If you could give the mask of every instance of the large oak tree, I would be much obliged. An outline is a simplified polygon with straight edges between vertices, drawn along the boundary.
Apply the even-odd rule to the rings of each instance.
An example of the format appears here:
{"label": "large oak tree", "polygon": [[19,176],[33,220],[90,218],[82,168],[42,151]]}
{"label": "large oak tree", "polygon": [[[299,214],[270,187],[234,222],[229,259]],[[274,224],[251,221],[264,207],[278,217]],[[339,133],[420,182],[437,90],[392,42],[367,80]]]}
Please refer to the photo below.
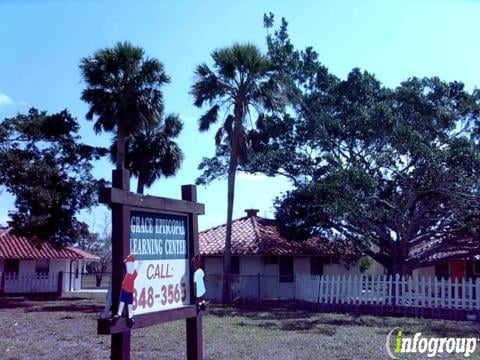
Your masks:
{"label": "large oak tree", "polygon": [[360,252],[368,254],[393,273],[405,274],[416,268],[456,258],[470,257],[480,252],[480,150],[477,137],[480,114],[480,95],[478,91],[468,92],[460,82],[446,82],[436,78],[410,78],[394,89],[386,88],[371,74],[354,68],[344,81],[336,78],[317,60],[318,56],[311,48],[299,52],[291,45],[284,20],[280,29],[268,37],[269,55],[280,71],[289,90],[290,112],[282,117],[266,117],[251,136],[256,140],[256,157],[249,165],[249,171],[261,171],[270,175],[283,174],[293,181],[294,188],[276,201],[276,215],[283,232],[292,239],[300,240],[318,234],[356,246]]}
{"label": "large oak tree", "polygon": [[96,181],[91,174],[93,160],[98,159],[107,153],[106,149],[92,147],[79,142],[79,125],[67,110],[52,114],[32,108],[28,113],[5,119],[0,124],[0,182],[15,198],[15,210],[10,213],[11,221],[9,222],[16,234],[40,241],[48,241],[58,245],[73,244],[88,235],[88,226],[77,219],[78,212],[83,209],[88,209],[96,204],[98,187],[103,184],[103,180]]}

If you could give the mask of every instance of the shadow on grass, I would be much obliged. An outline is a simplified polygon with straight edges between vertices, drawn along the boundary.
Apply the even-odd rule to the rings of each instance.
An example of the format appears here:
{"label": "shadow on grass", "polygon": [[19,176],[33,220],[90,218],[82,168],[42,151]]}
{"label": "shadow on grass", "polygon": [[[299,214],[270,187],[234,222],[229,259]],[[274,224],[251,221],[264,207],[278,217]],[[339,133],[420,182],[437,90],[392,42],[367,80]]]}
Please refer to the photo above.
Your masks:
{"label": "shadow on grass", "polygon": [[257,323],[247,323],[242,321],[236,324],[236,326],[243,327],[258,327],[263,328],[269,330],[278,330],[290,332],[299,332],[306,331],[320,335],[330,336],[334,336],[336,334],[336,330],[334,326],[329,325],[319,320],[315,320],[311,321],[307,320],[299,319],[297,320],[293,320],[281,321],[277,322],[269,321]]}
{"label": "shadow on grass", "polygon": [[451,336],[460,337],[470,337],[474,336],[478,338],[480,335],[480,325],[471,323],[467,326],[463,327],[459,327],[457,323],[447,323],[449,324],[441,323],[435,323],[427,326],[423,329],[423,333],[427,335],[433,335],[441,337],[453,337]]}
{"label": "shadow on grass", "polygon": [[1,298],[0,301],[0,309],[24,308],[25,308],[33,306],[32,305],[31,303],[27,302],[27,300],[23,298]]}
{"label": "shadow on grass", "polygon": [[36,295],[37,296],[32,296],[5,298],[0,298],[0,309],[22,309],[26,312],[72,312],[95,313],[102,312],[103,306],[93,302],[89,299],[74,297],[53,299],[50,297],[44,297]]}
{"label": "shadow on grass", "polygon": [[410,333],[421,332],[426,335],[444,337],[480,337],[480,325],[472,322],[460,322],[445,320],[438,320],[419,318],[394,317],[335,313],[325,313],[297,310],[290,306],[273,306],[268,309],[263,308],[257,309],[224,306],[220,305],[210,307],[210,314],[219,317],[238,317],[240,321],[236,324],[243,327],[258,327],[267,329],[289,331],[308,331],[329,336],[334,336],[336,327],[363,327],[374,328],[376,333],[383,335],[395,327],[399,327]]}
{"label": "shadow on grass", "polygon": [[279,307],[274,307],[266,309],[251,309],[239,307],[230,307],[218,305],[216,306],[212,306],[209,311],[210,314],[219,317],[234,317],[238,316],[242,317],[246,317],[252,320],[270,320],[308,318],[316,316],[316,313],[289,308]]}
{"label": "shadow on grass", "polygon": [[103,309],[102,307],[94,304],[74,304],[70,305],[60,304],[59,305],[43,306],[37,306],[30,308],[26,309],[25,312],[70,312],[91,313],[100,313]]}

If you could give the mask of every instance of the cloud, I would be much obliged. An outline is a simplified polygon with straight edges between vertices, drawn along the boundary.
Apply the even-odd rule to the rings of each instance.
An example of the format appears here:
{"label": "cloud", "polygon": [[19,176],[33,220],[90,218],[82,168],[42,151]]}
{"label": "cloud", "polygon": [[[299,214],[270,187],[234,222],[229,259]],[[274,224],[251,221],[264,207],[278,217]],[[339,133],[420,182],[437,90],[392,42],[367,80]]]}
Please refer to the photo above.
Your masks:
{"label": "cloud", "polygon": [[6,226],[8,225],[8,221],[12,220],[11,219],[7,214],[0,214],[0,227],[2,226]]}
{"label": "cloud", "polygon": [[24,101],[18,101],[14,100],[6,94],[0,92],[0,108],[4,107],[5,108],[14,106],[15,107],[18,109],[19,107],[23,107],[28,106],[28,103]]}
{"label": "cloud", "polygon": [[14,104],[14,101],[7,95],[3,93],[0,93],[0,107],[6,106]]}

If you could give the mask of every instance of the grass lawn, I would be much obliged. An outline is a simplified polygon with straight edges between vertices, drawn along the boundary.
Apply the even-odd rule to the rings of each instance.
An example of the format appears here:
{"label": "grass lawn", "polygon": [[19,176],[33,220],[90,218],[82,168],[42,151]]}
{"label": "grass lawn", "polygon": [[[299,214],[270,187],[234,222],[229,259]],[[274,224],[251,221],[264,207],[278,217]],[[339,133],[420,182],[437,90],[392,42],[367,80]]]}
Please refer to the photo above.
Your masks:
{"label": "grass lawn", "polygon": [[[418,331],[428,335],[436,335],[440,337],[455,336],[480,337],[480,325],[469,322],[435,321],[422,319],[363,316],[355,317],[343,314],[322,314],[306,312],[285,308],[274,308],[267,311],[255,311],[216,306],[212,306],[209,314],[204,319],[204,349],[205,359],[365,359],[387,359],[384,347],[387,332],[397,326],[402,327],[407,336]],[[109,359],[110,337],[96,335],[96,320],[102,309],[103,299],[76,297],[53,301],[25,300],[20,298],[12,299],[0,299],[0,359]],[[132,359],[185,359],[185,321],[178,321],[153,327],[135,330],[132,336]],[[480,346],[471,358],[480,359]],[[444,358],[455,358],[444,354]],[[404,354],[399,358],[407,358]]]}
{"label": "grass lawn", "polygon": [[100,287],[97,287],[96,282],[96,275],[90,274],[83,274],[82,277],[82,288],[85,289],[98,289],[96,288],[108,289],[111,280],[111,276],[110,274],[106,274],[102,275],[102,279]]}

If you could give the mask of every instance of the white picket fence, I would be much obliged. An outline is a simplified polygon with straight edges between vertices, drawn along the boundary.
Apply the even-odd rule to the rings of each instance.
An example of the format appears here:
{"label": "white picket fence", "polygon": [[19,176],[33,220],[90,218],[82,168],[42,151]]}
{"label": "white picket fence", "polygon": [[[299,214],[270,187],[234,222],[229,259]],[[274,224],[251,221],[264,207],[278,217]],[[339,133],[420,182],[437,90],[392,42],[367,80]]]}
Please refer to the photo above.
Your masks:
{"label": "white picket fence", "polygon": [[424,308],[471,309],[480,310],[480,280],[465,279],[461,280],[441,279],[434,277],[409,277],[389,276],[321,276],[296,274],[295,285],[295,299],[321,304],[382,305],[389,305]]}
{"label": "white picket fence", "polygon": [[[369,305],[440,309],[480,310],[480,279],[475,280],[469,279],[455,280],[432,277],[408,277],[377,275],[348,275],[325,276],[302,274],[296,274],[290,282],[281,281],[280,276],[250,275],[231,275],[232,294],[235,300],[246,299],[268,299],[299,300],[317,304]],[[214,300],[221,300],[222,275],[207,275],[207,298]]]}
{"label": "white picket fence", "polygon": [[9,293],[50,293],[57,292],[58,288],[58,279],[59,273],[0,273],[2,280],[3,286],[0,290],[0,292]]}

